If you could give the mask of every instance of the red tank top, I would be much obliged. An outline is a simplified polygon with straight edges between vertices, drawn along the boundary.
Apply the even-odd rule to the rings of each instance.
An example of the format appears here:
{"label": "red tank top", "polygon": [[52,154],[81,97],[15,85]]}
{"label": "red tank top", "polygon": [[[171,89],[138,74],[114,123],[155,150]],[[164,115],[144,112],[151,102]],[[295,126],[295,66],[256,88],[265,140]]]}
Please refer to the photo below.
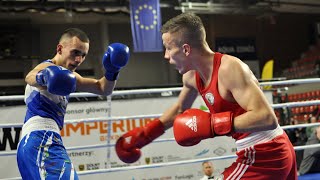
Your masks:
{"label": "red tank top", "polygon": [[[202,81],[198,72],[195,73],[196,82],[198,90],[210,111],[210,113],[216,113],[229,111],[233,112],[234,116],[235,117],[242,114],[247,111],[242,108],[241,108],[239,104],[232,102],[227,101],[222,98],[219,93],[218,88],[218,72],[221,62],[221,57],[224,55],[215,51],[213,66],[213,70],[212,74],[211,81],[208,87],[205,87]],[[250,134],[248,133],[235,133],[231,134],[233,138],[237,140],[245,137]]]}

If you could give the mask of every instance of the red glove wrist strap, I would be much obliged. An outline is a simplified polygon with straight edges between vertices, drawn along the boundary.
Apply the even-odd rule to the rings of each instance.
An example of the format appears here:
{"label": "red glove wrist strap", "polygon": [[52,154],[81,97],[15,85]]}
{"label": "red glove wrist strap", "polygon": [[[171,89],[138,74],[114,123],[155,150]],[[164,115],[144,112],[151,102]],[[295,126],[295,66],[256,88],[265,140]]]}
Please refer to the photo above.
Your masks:
{"label": "red glove wrist strap", "polygon": [[158,119],[156,119],[151,122],[150,122],[146,125],[144,130],[146,137],[152,141],[163,134],[164,134],[165,130],[163,123]]}
{"label": "red glove wrist strap", "polygon": [[224,112],[220,113],[211,114],[211,129],[213,134],[216,135],[230,135],[233,131],[233,113],[229,111],[228,112]]}

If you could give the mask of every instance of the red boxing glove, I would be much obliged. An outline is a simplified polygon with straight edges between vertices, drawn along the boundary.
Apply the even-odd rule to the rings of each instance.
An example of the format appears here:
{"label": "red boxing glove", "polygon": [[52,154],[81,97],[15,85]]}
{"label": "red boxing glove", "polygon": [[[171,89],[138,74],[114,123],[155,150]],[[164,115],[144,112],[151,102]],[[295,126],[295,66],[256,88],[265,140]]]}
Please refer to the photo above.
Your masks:
{"label": "red boxing glove", "polygon": [[211,114],[201,110],[197,109],[189,109],[184,112],[176,117],[173,126],[174,136],[178,144],[182,146],[192,146],[198,144],[202,139],[212,138],[216,136],[227,135],[232,132],[233,120],[233,116],[232,112],[226,112]]}
{"label": "red boxing glove", "polygon": [[157,119],[149,123],[144,127],[142,127],[136,128],[126,133],[120,137],[117,141],[115,146],[117,154],[120,159],[121,160],[126,163],[132,163],[136,161],[140,158],[141,154],[141,153],[140,149],[151,142],[155,139],[160,136],[164,133],[164,126],[160,120],[158,119]]}

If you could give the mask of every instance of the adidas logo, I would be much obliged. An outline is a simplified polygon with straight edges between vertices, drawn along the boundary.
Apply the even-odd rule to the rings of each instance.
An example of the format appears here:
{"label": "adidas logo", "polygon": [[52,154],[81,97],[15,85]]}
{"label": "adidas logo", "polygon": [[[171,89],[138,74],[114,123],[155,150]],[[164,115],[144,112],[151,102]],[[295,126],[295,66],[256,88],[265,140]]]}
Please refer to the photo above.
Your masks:
{"label": "adidas logo", "polygon": [[197,132],[197,127],[196,116],[193,116],[192,119],[190,119],[184,124],[187,125],[192,131]]}
{"label": "adidas logo", "polygon": [[127,137],[125,139],[125,143],[130,144],[131,142],[132,136]]}

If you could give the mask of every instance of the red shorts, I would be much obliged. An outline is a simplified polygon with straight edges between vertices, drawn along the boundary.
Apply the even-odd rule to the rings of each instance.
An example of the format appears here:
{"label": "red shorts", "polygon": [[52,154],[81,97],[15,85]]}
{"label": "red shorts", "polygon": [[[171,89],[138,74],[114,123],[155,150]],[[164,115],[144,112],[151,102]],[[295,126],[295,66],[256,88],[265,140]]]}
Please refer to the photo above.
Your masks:
{"label": "red shorts", "polygon": [[234,163],[223,172],[224,179],[229,180],[243,179],[260,180],[297,180],[297,168],[296,161],[295,152],[291,143],[285,132],[279,127],[277,129],[270,131],[262,132],[251,135],[243,139],[236,142],[237,146],[237,154],[238,158]]}

